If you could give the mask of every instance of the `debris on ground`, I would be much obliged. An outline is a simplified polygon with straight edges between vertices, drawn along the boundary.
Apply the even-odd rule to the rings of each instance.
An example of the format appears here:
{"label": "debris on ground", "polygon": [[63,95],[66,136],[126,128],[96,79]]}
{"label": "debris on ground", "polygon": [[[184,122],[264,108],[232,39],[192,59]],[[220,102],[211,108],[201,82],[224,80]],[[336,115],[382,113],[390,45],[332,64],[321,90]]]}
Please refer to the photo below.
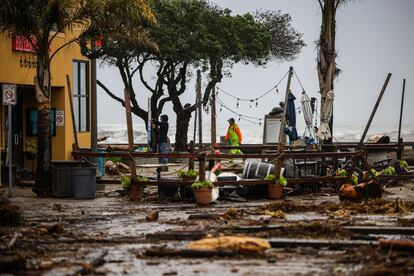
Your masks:
{"label": "debris on ground", "polygon": [[358,201],[372,199],[377,198],[381,198],[382,196],[382,192],[381,188],[378,183],[377,183],[373,181],[369,181],[371,182],[356,184],[358,185],[348,184],[343,184],[340,189],[338,194],[341,201],[342,200],[347,200]]}
{"label": "debris on ground", "polygon": [[53,234],[60,234],[64,232],[64,226],[63,228],[62,224],[56,224],[52,225],[47,228],[47,232]]}
{"label": "debris on ground", "polygon": [[287,200],[283,200],[271,203],[263,208],[266,211],[275,211],[280,210],[285,213],[302,212],[314,212],[324,214],[329,214],[334,213],[340,210],[345,210],[352,214],[401,214],[414,211],[414,204],[412,203],[408,204],[400,199],[396,199],[395,201],[391,201],[383,199],[372,199],[362,202],[343,201],[338,203],[334,202],[323,202],[319,204],[298,204]]}
{"label": "debris on ground", "polygon": [[381,248],[388,249],[399,250],[397,249],[414,250],[414,240],[395,240],[397,239],[387,240],[381,239],[379,242]]}
{"label": "debris on ground", "polygon": [[55,203],[52,208],[52,209],[56,211],[61,212],[63,211],[63,206],[60,204]]}
{"label": "debris on ground", "polygon": [[267,215],[273,218],[284,219],[286,218],[286,214],[281,210],[272,211],[266,210],[265,213],[265,215]]}
{"label": "debris on ground", "polygon": [[199,241],[190,242],[187,246],[188,249],[197,250],[228,250],[242,254],[258,254],[263,252],[271,247],[268,241],[260,238],[256,238],[241,236],[222,236],[224,237],[209,238],[198,240]]}
{"label": "debris on ground", "polygon": [[130,173],[130,167],[125,164],[121,162],[114,162],[111,160],[107,160],[104,165],[105,171],[106,174],[113,175],[125,174]]}
{"label": "debris on ground", "polygon": [[10,227],[19,226],[23,221],[23,216],[19,206],[10,203],[10,202],[3,200],[0,204],[0,227]]}
{"label": "debris on ground", "polygon": [[147,213],[146,220],[149,221],[154,221],[158,220],[159,216],[159,212],[157,211],[151,211]]}

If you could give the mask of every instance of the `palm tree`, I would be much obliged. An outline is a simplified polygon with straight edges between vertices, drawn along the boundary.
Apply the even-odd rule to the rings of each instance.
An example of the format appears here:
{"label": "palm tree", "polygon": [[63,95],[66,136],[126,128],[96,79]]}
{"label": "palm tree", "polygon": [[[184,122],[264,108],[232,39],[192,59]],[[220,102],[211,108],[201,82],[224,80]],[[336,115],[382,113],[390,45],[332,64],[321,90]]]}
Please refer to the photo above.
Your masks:
{"label": "palm tree", "polygon": [[2,0],[0,7],[0,31],[10,36],[18,35],[27,39],[32,46],[37,59],[36,74],[34,79],[35,93],[37,101],[38,119],[37,150],[38,148],[36,180],[34,191],[39,195],[47,195],[50,191],[50,173],[51,167],[50,163],[52,154],[51,147],[50,109],[51,107],[51,78],[50,65],[53,59],[59,51],[68,45],[76,41],[79,37],[74,37],[51,52],[49,47],[60,32],[70,29],[75,26],[79,27],[88,26],[88,22],[91,12],[97,12],[101,1],[95,0],[76,1],[72,0]]}
{"label": "palm tree", "polygon": [[[321,98],[321,117],[323,116],[323,112],[322,108],[328,92],[334,89],[334,79],[340,71],[336,65],[336,57],[337,55],[335,47],[336,25],[336,14],[337,8],[348,0],[318,0],[322,14],[322,20],[320,36],[318,43],[317,68]],[[333,125],[333,118],[331,118],[330,124],[331,132]],[[330,144],[332,141],[332,137],[326,141]]]}

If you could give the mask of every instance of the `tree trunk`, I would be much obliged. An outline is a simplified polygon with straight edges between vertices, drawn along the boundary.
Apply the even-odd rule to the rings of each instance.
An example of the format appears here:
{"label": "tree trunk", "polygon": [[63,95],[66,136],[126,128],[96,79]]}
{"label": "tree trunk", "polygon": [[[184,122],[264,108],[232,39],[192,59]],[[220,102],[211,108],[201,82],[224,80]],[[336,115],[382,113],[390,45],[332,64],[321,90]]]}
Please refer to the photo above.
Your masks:
{"label": "tree trunk", "polygon": [[[333,84],[336,67],[335,57],[336,58],[335,42],[336,12],[336,4],[337,0],[323,0],[322,15],[322,21],[317,61],[317,68],[321,98],[321,102],[320,106],[321,110],[321,118],[323,115],[323,107],[328,91],[335,89]],[[329,126],[333,135],[333,114]],[[332,137],[326,141],[332,144]]]}
{"label": "tree trunk", "polygon": [[187,151],[188,137],[187,137],[191,116],[191,112],[182,111],[182,112],[177,113],[176,125],[175,146],[175,151]]}
{"label": "tree trunk", "polygon": [[43,59],[38,57],[38,61],[36,73],[38,74],[34,77],[35,93],[37,101],[37,108],[38,112],[37,119],[37,165],[35,186],[33,190],[37,195],[42,196],[50,195],[52,191],[51,178],[51,163],[50,163],[52,155],[51,126],[50,110],[51,108],[51,91],[49,57],[47,54]]}

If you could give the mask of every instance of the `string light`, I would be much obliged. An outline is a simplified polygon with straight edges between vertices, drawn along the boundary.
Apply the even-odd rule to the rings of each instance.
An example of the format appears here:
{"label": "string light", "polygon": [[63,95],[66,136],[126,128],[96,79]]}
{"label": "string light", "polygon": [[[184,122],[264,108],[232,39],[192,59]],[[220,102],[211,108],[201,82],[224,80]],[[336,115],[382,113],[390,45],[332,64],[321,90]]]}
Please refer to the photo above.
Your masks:
{"label": "string light", "polygon": [[241,99],[237,98],[237,100],[236,107],[239,108],[239,100]]}
{"label": "string light", "polygon": [[238,104],[241,101],[252,102],[256,100],[260,99],[264,97],[270,93],[275,89],[277,94],[279,93],[278,88],[279,85],[284,79],[288,74],[289,71],[283,75],[283,76],[275,85],[265,92],[258,97],[256,98],[243,98],[237,97],[228,92],[224,90],[219,87],[215,87],[217,88],[217,90],[216,94],[218,95],[218,90],[219,90],[225,94],[237,100]]}

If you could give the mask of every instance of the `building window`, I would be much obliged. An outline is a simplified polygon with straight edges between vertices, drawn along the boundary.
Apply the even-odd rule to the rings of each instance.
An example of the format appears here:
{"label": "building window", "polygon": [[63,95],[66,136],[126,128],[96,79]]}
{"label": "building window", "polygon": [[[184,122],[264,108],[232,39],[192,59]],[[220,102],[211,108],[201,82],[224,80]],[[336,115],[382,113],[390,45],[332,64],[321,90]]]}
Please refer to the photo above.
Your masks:
{"label": "building window", "polygon": [[[27,109],[27,136],[37,136],[38,117],[38,113],[37,109]],[[51,128],[51,132],[52,136],[56,136],[56,116],[55,118],[56,113],[55,109],[51,109],[50,112]]]}
{"label": "building window", "polygon": [[76,129],[79,132],[85,132],[89,131],[89,76],[88,63],[81,61],[73,61],[73,81],[74,85],[73,92],[73,104]]}

